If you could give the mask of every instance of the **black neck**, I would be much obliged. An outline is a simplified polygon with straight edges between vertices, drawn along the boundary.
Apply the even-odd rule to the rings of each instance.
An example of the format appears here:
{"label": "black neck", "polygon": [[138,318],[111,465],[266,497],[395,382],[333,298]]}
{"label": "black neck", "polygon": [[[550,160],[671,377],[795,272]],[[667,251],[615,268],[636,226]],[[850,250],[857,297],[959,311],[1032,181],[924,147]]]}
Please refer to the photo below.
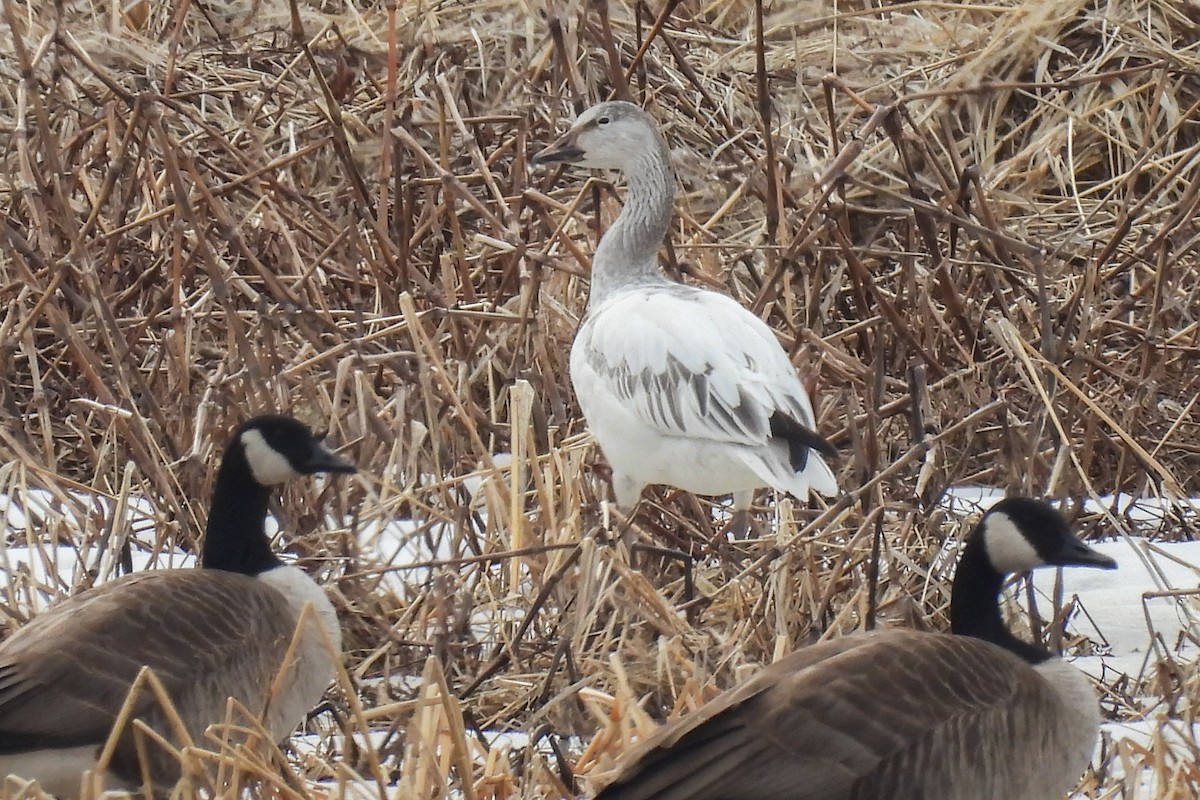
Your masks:
{"label": "black neck", "polygon": [[982,537],[974,534],[966,545],[958,565],[953,583],[950,613],[952,633],[982,639],[1007,649],[1031,664],[1038,664],[1051,658],[1052,654],[1043,648],[1015,637],[1004,624],[999,600],[1005,577],[992,566],[988,558]]}
{"label": "black neck", "polygon": [[201,554],[201,567],[237,572],[253,576],[282,564],[272,551],[264,526],[271,489],[260,484],[254,479],[241,447],[235,444],[227,450],[218,473]]}

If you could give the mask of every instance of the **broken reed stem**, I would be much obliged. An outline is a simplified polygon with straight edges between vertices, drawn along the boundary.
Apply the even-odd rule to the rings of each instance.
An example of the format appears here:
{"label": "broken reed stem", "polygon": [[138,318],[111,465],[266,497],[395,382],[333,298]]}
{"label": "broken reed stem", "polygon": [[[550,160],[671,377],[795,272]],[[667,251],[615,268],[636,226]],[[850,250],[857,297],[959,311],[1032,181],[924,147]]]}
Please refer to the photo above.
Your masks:
{"label": "broken reed stem", "polygon": [[764,150],[764,166],[766,182],[766,241],[770,244],[776,243],[780,217],[781,193],[777,175],[776,156],[772,126],[772,106],[766,66],[766,52],[763,36],[763,0],[755,0],[754,6],[755,22],[755,77],[758,113],[761,121],[761,128]]}
{"label": "broken reed stem", "polygon": [[[526,477],[528,458],[529,428],[535,394],[528,381],[518,380],[509,388],[510,418],[510,432],[512,447],[512,457],[509,488],[510,510],[509,517],[511,550],[519,554],[526,546],[526,521],[524,509]],[[516,554],[509,562],[509,595],[514,598],[522,596],[520,588],[522,580],[522,557]]]}

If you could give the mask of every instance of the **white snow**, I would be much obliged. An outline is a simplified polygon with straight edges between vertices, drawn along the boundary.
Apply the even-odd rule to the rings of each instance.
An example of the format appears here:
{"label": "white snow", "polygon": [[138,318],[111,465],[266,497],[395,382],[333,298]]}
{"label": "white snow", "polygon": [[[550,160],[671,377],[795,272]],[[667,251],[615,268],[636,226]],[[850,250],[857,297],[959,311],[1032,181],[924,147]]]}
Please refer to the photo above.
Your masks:
{"label": "white snow", "polygon": [[[1154,541],[1152,537],[1176,533],[1185,522],[1195,522],[1198,498],[1172,504],[1163,499],[1118,495],[1085,500],[1085,510],[1106,515],[1099,528],[1111,532],[1113,538],[1089,544],[1119,562],[1117,571],[1084,568],[1040,569],[1032,573],[1042,620],[1049,618],[1057,580],[1061,580],[1063,601],[1075,606],[1067,627],[1070,633],[1084,635],[1098,652],[1069,659],[1103,686],[1127,686],[1138,692],[1129,708],[1123,702],[1117,710],[1119,719],[1104,722],[1094,764],[1103,763],[1109,777],[1122,780],[1125,800],[1152,800],[1162,795],[1162,782],[1144,766],[1146,750],[1172,753],[1175,764],[1193,762],[1200,736],[1200,723],[1191,729],[1145,685],[1153,679],[1156,667],[1165,657],[1185,665],[1196,660],[1200,646],[1200,629],[1197,625],[1200,596],[1200,541]],[[944,502],[951,511],[962,514],[988,509],[1005,496],[1002,490],[979,486],[954,488]],[[1109,713],[1115,708],[1112,697],[1101,703]],[[1025,600],[1023,589],[1013,593],[1019,603]],[[1127,775],[1128,764],[1139,772]],[[1152,759],[1162,764],[1173,759]]]}
{"label": "white snow", "polygon": [[[1174,709],[1165,709],[1148,685],[1163,657],[1186,664],[1195,661],[1200,647],[1200,541],[1154,541],[1195,521],[1200,498],[1171,505],[1162,500],[1118,495],[1087,501],[1087,509],[1107,515],[1101,528],[1110,530],[1113,537],[1093,544],[1120,564],[1116,571],[1081,568],[1035,571],[1033,578],[1042,619],[1050,617],[1056,582],[1061,576],[1063,600],[1074,605],[1067,631],[1086,637],[1096,651],[1074,657],[1072,661],[1108,687],[1120,682],[1136,693],[1133,702],[1120,705],[1119,719],[1106,723],[1100,754],[1118,753],[1105,761],[1106,768],[1124,776],[1122,754],[1157,747],[1193,753],[1200,730],[1187,730]],[[115,554],[63,544],[97,540],[96,532],[108,524],[114,532],[109,550],[129,535],[135,569],[192,566],[195,557],[178,550],[156,551],[155,513],[147,499],[132,498],[118,521],[113,500],[75,492],[60,499],[42,490],[15,499],[0,493],[0,572],[7,575],[0,598],[15,604],[20,614],[34,613],[78,583],[86,571],[97,571],[98,583],[114,576]],[[357,532],[364,556],[382,566],[393,565],[380,582],[387,590],[403,592],[431,577],[431,567],[402,568],[408,564],[425,564],[455,556],[450,523],[399,519],[361,525]],[[463,480],[475,512],[485,516],[489,491],[507,499],[509,474],[505,454],[498,454],[495,471],[482,469]],[[992,487],[960,487],[947,494],[944,505],[959,515],[986,509],[1005,495]],[[1153,774],[1127,775],[1125,797],[1153,799],[1159,783]],[[516,747],[528,744],[524,734],[495,734],[493,747]],[[315,737],[297,737],[297,751],[312,754],[320,740]],[[475,620],[490,629],[499,623],[495,618]],[[524,610],[517,604],[508,613],[518,619]],[[1110,697],[1104,707],[1110,714],[1115,706]],[[1024,590],[1013,593],[1023,603]],[[945,553],[948,567],[953,553]]]}

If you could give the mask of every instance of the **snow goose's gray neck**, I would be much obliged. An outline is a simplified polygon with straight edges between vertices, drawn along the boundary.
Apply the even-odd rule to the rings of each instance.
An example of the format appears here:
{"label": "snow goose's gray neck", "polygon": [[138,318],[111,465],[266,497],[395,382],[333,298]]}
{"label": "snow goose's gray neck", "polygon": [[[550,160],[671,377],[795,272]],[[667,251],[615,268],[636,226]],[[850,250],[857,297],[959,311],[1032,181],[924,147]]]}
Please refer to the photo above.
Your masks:
{"label": "snow goose's gray neck", "polygon": [[669,228],[674,203],[674,177],[665,143],[660,140],[657,148],[646,152],[624,171],[628,188],[624,209],[599,242],[594,256],[589,306],[594,308],[618,290],[640,284],[659,284],[668,282],[656,263],[658,250]]}

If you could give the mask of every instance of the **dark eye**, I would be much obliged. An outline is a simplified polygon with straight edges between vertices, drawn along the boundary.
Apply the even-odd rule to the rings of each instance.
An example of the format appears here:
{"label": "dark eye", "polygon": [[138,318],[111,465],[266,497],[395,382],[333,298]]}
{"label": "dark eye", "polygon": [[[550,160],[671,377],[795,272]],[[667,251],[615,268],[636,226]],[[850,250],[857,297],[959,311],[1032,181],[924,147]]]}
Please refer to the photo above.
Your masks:
{"label": "dark eye", "polygon": [[599,125],[605,125],[609,124],[610,120],[609,116],[601,116],[595,121]]}

